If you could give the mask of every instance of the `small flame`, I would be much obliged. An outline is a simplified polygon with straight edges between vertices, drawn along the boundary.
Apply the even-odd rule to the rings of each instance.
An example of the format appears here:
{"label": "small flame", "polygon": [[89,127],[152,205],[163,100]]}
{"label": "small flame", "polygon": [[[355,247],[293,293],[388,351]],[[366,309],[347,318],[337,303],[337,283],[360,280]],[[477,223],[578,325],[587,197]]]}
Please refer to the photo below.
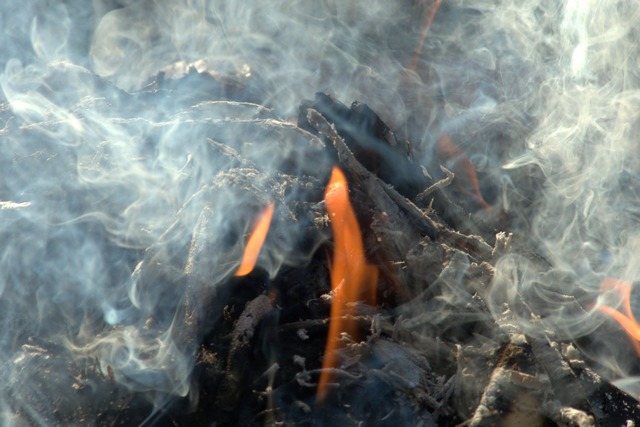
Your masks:
{"label": "small flame", "polygon": [[357,329],[354,320],[347,316],[353,315],[353,308],[352,304],[363,297],[368,302],[374,305],[378,275],[378,271],[376,267],[366,262],[364,247],[358,222],[349,200],[347,179],[339,168],[334,167],[326,189],[324,198],[331,223],[334,241],[333,259],[331,266],[331,284],[334,295],[332,300],[331,315],[322,372],[318,383],[317,396],[318,401],[322,401],[326,395],[328,384],[332,378],[331,368],[337,365],[336,351],[338,347],[340,333],[345,332],[355,338]]}
{"label": "small flame", "polygon": [[425,9],[418,44],[415,50],[410,63],[407,69],[415,71],[419,61],[422,56],[425,42],[430,28],[433,22],[437,12],[441,5],[442,0],[433,0],[427,9]]}
{"label": "small flame", "polygon": [[632,287],[629,282],[614,278],[605,278],[601,284],[601,289],[603,292],[610,291],[616,291],[622,300],[622,307],[623,313],[614,308],[607,305],[598,305],[597,309],[619,323],[619,324],[628,335],[637,353],[640,355],[640,325],[635,318],[631,308],[631,293]]}
{"label": "small flame", "polygon": [[455,143],[451,137],[445,134],[439,138],[437,142],[438,152],[441,157],[454,162],[456,169],[461,169],[466,176],[470,190],[468,191],[475,200],[481,205],[483,209],[487,209],[491,207],[486,201],[482,195],[479,181],[475,167],[471,161]]}
{"label": "small flame", "polygon": [[250,273],[254,268],[270,227],[274,211],[274,203],[270,202],[262,212],[255,225],[247,241],[240,266],[234,276],[244,276]]}

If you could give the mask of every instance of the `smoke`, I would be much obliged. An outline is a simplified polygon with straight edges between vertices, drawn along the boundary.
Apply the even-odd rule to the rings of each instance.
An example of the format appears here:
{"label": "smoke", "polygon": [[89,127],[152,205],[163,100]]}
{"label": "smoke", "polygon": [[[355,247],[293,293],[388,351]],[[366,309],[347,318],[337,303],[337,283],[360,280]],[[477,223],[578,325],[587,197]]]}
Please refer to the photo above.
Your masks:
{"label": "smoke", "polygon": [[386,103],[399,101],[397,90],[403,68],[402,63],[412,51],[416,40],[420,15],[411,13],[421,8],[399,2],[376,1],[367,3],[331,1],[315,2],[303,1],[252,1],[239,3],[209,1],[174,2],[162,1],[133,2],[126,7],[113,10],[104,15],[96,27],[90,53],[96,73],[127,90],[141,88],[161,67],[180,61],[188,63],[199,60],[206,62],[210,68],[226,73],[249,73],[265,85],[265,103],[274,106],[286,114],[292,113],[302,98],[311,98],[317,90],[327,90],[353,100],[375,86],[375,102],[383,105],[382,96],[387,95]]}
{"label": "smoke", "polygon": [[[589,335],[590,341],[582,348],[599,363],[610,368],[614,377],[626,378],[636,356],[626,352],[612,353],[606,350],[614,342],[602,323],[611,321],[591,308],[598,300],[601,281],[610,276],[634,282],[638,274],[637,252],[638,242],[638,165],[637,147],[639,84],[637,67],[640,8],[637,2],[618,1],[542,2],[539,8],[524,9],[519,2],[504,2],[491,18],[494,28],[504,28],[507,21],[515,17],[510,11],[518,11],[518,24],[511,33],[512,40],[526,50],[534,79],[523,78],[529,89],[525,93],[535,125],[524,141],[521,154],[510,159],[503,167],[514,172],[527,165],[533,165],[544,173],[545,182],[532,212],[530,226],[517,232],[517,240],[525,240],[529,250],[542,255],[544,261],[523,257],[526,253],[508,255],[499,261],[491,299],[493,315],[502,316],[507,308],[527,333],[565,339],[576,339]],[[621,383],[631,394],[637,387],[628,379]]]}
{"label": "smoke", "polygon": [[[449,133],[475,164],[491,203],[513,216],[514,250],[500,259],[488,302],[496,319],[508,315],[529,333],[576,339],[588,334],[606,343],[598,328],[608,320],[587,308],[598,299],[600,281],[609,275],[633,282],[637,276],[638,162],[635,148],[639,102],[638,39],[640,6],[634,1],[493,0],[484,2],[444,1],[414,69],[408,69],[419,39],[424,8],[419,2],[389,1],[152,1],[96,0],[92,2],[31,0],[0,5],[2,102],[0,108],[0,318],[5,326],[0,336],[0,404],[7,420],[21,413],[40,423],[51,422],[53,407],[37,406],[32,398],[42,380],[35,347],[57,343],[60,353],[96,359],[102,373],[133,390],[144,392],[159,406],[167,395],[185,396],[192,391],[189,378],[197,345],[176,332],[182,314],[179,302],[205,288],[213,300],[224,301],[225,283],[240,259],[241,238],[267,201],[310,197],[295,179],[323,180],[330,167],[320,143],[289,124],[300,101],[326,90],[344,101],[359,100],[369,104],[388,124],[418,144],[417,154],[427,166],[437,163],[433,148],[440,135]],[[301,264],[310,257],[322,236],[303,252],[297,250],[299,234],[286,218],[300,216],[283,206],[275,215],[274,238],[268,241],[260,265],[273,277],[283,264]],[[162,70],[166,77],[184,72],[190,65],[242,87],[244,103],[202,102],[221,87],[193,77],[187,94],[148,90]],[[585,349],[633,389],[637,387],[625,369],[630,363],[592,347]],[[62,375],[51,378],[50,391],[70,380]],[[540,170],[545,182],[539,186],[528,174]],[[203,322],[213,322],[223,307],[215,307]],[[264,200],[249,198],[247,188],[264,195]]]}

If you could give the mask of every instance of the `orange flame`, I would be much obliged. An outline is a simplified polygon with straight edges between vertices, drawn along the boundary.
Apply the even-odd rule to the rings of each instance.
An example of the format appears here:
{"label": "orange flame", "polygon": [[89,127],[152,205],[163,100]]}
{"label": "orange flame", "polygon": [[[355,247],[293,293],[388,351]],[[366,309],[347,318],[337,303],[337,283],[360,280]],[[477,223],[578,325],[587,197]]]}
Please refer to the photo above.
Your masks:
{"label": "orange flame", "polygon": [[337,365],[337,358],[336,351],[338,347],[340,332],[347,332],[352,338],[356,336],[357,329],[355,321],[347,316],[353,315],[353,308],[352,304],[362,297],[371,304],[375,303],[376,286],[378,278],[378,271],[376,267],[367,263],[365,258],[364,247],[358,222],[355,214],[350,204],[347,181],[342,171],[338,168],[334,167],[328,184],[326,188],[324,199],[331,223],[334,241],[333,259],[331,266],[331,283],[333,295],[329,328],[323,363],[323,369],[319,379],[317,394],[318,401],[322,401],[326,395],[327,387],[333,376],[330,369]]}
{"label": "orange flame", "polygon": [[234,276],[244,276],[248,274],[254,269],[260,252],[269,230],[274,210],[274,203],[270,202],[265,208],[259,217],[247,241],[240,266]]}
{"label": "orange flame", "polygon": [[417,67],[419,59],[422,54],[427,36],[430,28],[432,24],[437,12],[440,7],[442,0],[433,0],[429,8],[425,10],[423,17],[423,21],[421,26],[421,30],[419,39],[418,44],[415,50],[410,63],[408,69],[415,71]]}
{"label": "orange flame", "polygon": [[632,287],[630,283],[616,278],[605,278],[601,284],[601,289],[603,292],[608,291],[616,291],[622,300],[622,307],[623,313],[607,305],[598,305],[597,309],[610,317],[618,323],[628,335],[637,353],[640,355],[640,325],[637,321],[632,311],[630,302],[631,298],[631,293]]}
{"label": "orange flame", "polygon": [[455,169],[461,169],[466,176],[470,189],[470,193],[477,202],[485,209],[490,208],[490,205],[485,200],[481,193],[479,181],[475,167],[471,161],[455,143],[450,136],[445,134],[440,137],[437,142],[438,151],[441,157],[454,161]]}

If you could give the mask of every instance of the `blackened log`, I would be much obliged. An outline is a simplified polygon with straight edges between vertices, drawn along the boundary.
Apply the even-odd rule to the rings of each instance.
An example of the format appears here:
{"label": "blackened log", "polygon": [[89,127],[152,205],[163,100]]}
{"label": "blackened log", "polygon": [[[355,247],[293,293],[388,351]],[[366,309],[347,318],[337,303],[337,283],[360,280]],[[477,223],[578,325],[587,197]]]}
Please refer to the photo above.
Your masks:
{"label": "blackened log", "polygon": [[298,126],[315,134],[315,126],[308,121],[307,110],[311,108],[317,111],[331,123],[335,124],[335,129],[355,156],[367,169],[375,174],[383,181],[390,184],[399,192],[407,198],[412,199],[423,190],[433,184],[432,180],[426,176],[418,164],[411,160],[408,144],[401,144],[387,125],[367,105],[355,102],[348,108],[340,102],[323,93],[317,93],[313,102],[307,101],[302,104],[299,110]]}
{"label": "blackened log", "polygon": [[471,214],[451,198],[443,188],[452,177],[448,170],[440,184],[436,184],[423,167],[414,159],[408,142],[401,143],[390,129],[367,105],[356,102],[349,109],[342,103],[323,93],[317,93],[313,101],[305,101],[300,105],[298,117],[298,126],[312,133],[317,134],[316,126],[309,122],[307,111],[311,109],[318,111],[327,121],[335,126],[336,133],[341,137],[356,159],[365,167],[407,199],[413,201],[422,208],[432,205],[444,222],[453,227],[470,234],[479,234],[484,233],[483,238],[488,239],[495,234],[493,227],[479,227],[477,221],[472,219]]}

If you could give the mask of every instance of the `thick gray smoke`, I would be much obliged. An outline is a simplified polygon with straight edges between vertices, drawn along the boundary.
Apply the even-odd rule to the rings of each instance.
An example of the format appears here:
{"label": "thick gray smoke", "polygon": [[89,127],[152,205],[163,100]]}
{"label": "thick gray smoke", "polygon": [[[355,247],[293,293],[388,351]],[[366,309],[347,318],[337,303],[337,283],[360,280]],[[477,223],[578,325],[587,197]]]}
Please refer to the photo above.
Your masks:
{"label": "thick gray smoke", "polygon": [[[541,0],[443,1],[415,67],[408,68],[420,37],[424,6],[420,1],[292,1],[122,0],[66,1],[28,0],[0,5],[0,89],[0,321],[0,410],[7,423],[19,423],[17,412],[44,423],[54,407],[49,394],[69,378],[52,374],[43,381],[42,370],[55,371],[55,363],[33,358],[44,343],[55,343],[70,356],[91,358],[118,383],[145,393],[159,405],[166,395],[186,396],[190,391],[189,375],[193,367],[193,343],[184,343],[172,328],[183,289],[174,285],[202,274],[200,286],[216,287],[233,273],[241,252],[241,237],[270,195],[277,172],[293,157],[309,176],[321,178],[329,166],[321,148],[300,143],[301,137],[289,122],[301,100],[326,90],[344,101],[358,100],[368,103],[384,120],[416,143],[425,164],[437,163],[433,149],[439,136],[449,133],[475,164],[490,203],[514,216],[514,251],[499,262],[490,300],[494,315],[517,320],[528,333],[548,333],[571,339],[596,334],[606,317],[579,309],[577,302],[556,297],[559,292],[597,301],[600,280],[609,275],[632,281],[637,277],[638,209],[637,111],[640,106],[639,48],[640,5],[633,1],[598,0],[578,1]],[[220,104],[140,92],[160,73],[179,74],[190,66],[242,81],[265,108],[250,103]],[[311,254],[295,252],[296,234],[294,229],[268,244],[259,263],[273,276],[284,263],[302,263]],[[624,361],[610,353],[592,355],[631,385]],[[246,159],[247,182],[238,182],[223,172],[239,158]],[[534,193],[527,175],[532,169],[544,173],[544,187]],[[265,191],[265,200],[249,200],[242,190],[249,184]],[[531,319],[516,309],[523,302],[542,318]],[[143,273],[149,264],[159,265],[157,277]],[[545,261],[531,262],[531,253],[540,253]]]}

